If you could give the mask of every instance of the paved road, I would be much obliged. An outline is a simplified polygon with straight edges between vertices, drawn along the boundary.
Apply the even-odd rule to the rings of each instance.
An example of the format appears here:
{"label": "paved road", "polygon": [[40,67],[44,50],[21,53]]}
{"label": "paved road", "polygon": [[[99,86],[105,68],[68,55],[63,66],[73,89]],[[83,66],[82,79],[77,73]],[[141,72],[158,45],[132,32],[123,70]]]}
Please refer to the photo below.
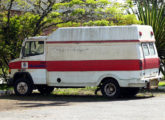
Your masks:
{"label": "paved road", "polygon": [[[46,97],[42,98],[41,96],[26,98],[27,97],[23,98],[16,97],[10,96],[12,97],[1,97],[0,100],[2,103],[6,101],[6,106],[13,105],[12,109],[9,108],[4,110],[4,109],[0,111],[0,118],[3,118],[3,120],[58,120],[165,120],[165,96],[150,97],[146,97],[142,98],[141,97],[137,97],[133,99],[123,99],[111,100],[107,100],[101,97],[93,96],[56,96]],[[1,108],[2,104],[0,104]]]}

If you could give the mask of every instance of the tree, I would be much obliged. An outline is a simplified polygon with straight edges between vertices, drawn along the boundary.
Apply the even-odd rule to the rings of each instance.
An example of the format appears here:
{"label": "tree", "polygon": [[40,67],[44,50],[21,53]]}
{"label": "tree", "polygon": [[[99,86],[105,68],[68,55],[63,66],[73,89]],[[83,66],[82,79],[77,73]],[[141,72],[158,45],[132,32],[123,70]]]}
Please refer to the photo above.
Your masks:
{"label": "tree", "polygon": [[[108,2],[108,0],[21,0],[0,0],[0,66],[3,77],[6,78],[6,75],[8,68],[9,61],[18,57],[21,47],[22,41],[26,38],[30,36],[34,36],[39,35],[45,30],[51,27],[55,28],[65,26],[73,26],[96,25],[117,25],[132,24],[139,23],[134,15],[125,15],[124,10],[127,9],[127,5],[125,3],[124,5],[117,3]],[[15,7],[20,9],[19,15],[12,12]]]}
{"label": "tree", "polygon": [[[116,2],[108,2],[108,4],[102,9],[97,9],[93,12],[98,12],[96,13],[98,16],[101,15],[103,16],[99,17],[99,19],[90,19],[90,18],[87,20],[80,23],[73,22],[69,22],[64,24],[58,24],[59,27],[64,26],[104,26],[121,25],[125,25],[136,24],[140,24],[141,22],[137,20],[136,16],[134,15],[136,14],[126,14],[126,10],[129,8],[129,4],[125,3],[124,4]],[[95,15],[94,17],[96,17]]]}
{"label": "tree", "polygon": [[137,14],[138,18],[138,19],[142,21],[142,24],[149,25],[150,25],[153,27],[154,35],[155,33],[156,44],[160,58],[162,59],[161,61],[161,65],[160,69],[163,74],[165,75],[165,52],[162,52],[162,50],[165,51],[165,4],[163,0],[148,0],[146,1],[138,0],[136,1],[137,5],[137,9],[135,12],[132,8],[132,3],[133,2],[129,1],[132,11]]}
{"label": "tree", "polygon": [[[130,5],[133,13],[136,14],[137,14],[138,19],[143,22],[142,23],[142,24],[149,25],[150,25],[154,28],[153,29],[155,36],[156,40],[156,44],[158,51],[163,50],[161,49],[165,49],[165,3],[161,0],[146,0],[148,1],[137,0],[137,10],[133,10],[132,7],[132,5]],[[132,4],[131,1],[130,3]]]}

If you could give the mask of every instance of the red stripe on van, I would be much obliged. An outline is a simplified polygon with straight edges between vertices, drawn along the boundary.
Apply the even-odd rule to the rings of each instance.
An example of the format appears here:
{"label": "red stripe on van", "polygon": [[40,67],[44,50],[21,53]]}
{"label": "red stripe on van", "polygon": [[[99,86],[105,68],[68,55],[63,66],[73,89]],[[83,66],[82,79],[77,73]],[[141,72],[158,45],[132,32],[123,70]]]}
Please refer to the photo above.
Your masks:
{"label": "red stripe on van", "polygon": [[158,58],[145,58],[147,59],[143,59],[143,69],[150,69],[155,68],[159,68],[160,64],[160,59]]}
{"label": "red stripe on van", "polygon": [[9,64],[9,68],[12,69],[21,69],[21,61],[16,61],[18,62],[10,62]]}
{"label": "red stripe on van", "polygon": [[[28,63],[28,69],[46,69],[49,71],[132,71],[141,70],[140,63],[141,65],[140,60],[84,60],[80,61],[27,61]],[[149,58],[151,59],[147,59],[143,60],[143,69],[159,68],[159,58]],[[10,69],[21,69],[21,63],[20,61],[18,62],[13,62],[9,64]],[[26,62],[25,60],[24,62]]]}
{"label": "red stripe on van", "polygon": [[108,43],[111,42],[109,43],[114,42],[140,42],[140,40],[110,40],[104,41],[106,40],[102,41],[48,41],[45,43],[49,44],[60,43]]}
{"label": "red stripe on van", "polygon": [[101,40],[103,41],[99,40],[101,41],[48,41],[45,43],[49,44],[62,43],[113,43],[116,42],[114,43],[119,42],[155,42],[155,40]]}
{"label": "red stripe on van", "polygon": [[[46,62],[44,61],[22,61],[23,62],[28,62],[28,69],[46,69]],[[21,61],[20,61],[16,62],[12,62],[9,64],[9,68],[12,69],[21,69]]]}
{"label": "red stripe on van", "polygon": [[47,70],[50,71],[125,71],[140,70],[140,65],[138,64],[140,64],[139,60],[88,60],[86,61],[51,61],[47,62]]}

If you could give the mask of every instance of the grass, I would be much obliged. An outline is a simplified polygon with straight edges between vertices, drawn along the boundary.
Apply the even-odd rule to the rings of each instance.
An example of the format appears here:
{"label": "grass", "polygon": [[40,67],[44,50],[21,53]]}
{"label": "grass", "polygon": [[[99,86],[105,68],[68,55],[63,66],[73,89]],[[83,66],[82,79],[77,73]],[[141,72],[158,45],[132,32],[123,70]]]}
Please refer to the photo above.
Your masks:
{"label": "grass", "polygon": [[84,88],[69,88],[65,89],[57,88],[53,91],[53,94],[60,95],[94,95],[95,93],[96,87],[88,87]]}
{"label": "grass", "polygon": [[165,86],[165,81],[160,81],[159,84],[159,86]]}
{"label": "grass", "polygon": [[8,86],[3,84],[0,84],[0,90],[7,90],[8,88]]}
{"label": "grass", "polygon": [[0,84],[0,90],[12,90],[14,88],[12,87],[7,86],[9,85],[4,84]]}
{"label": "grass", "polygon": [[[60,88],[55,88],[52,94],[57,95],[95,95],[95,93],[96,87],[88,87],[84,88],[64,88],[66,89]],[[147,91],[143,90],[139,92],[138,96],[152,96],[154,94],[156,95],[161,94],[159,95],[165,94],[165,90],[160,90],[156,89],[156,90]],[[14,89],[12,87],[8,87],[7,85],[0,85],[0,90],[10,90]],[[165,81],[160,81],[159,84],[159,86],[165,86]],[[101,93],[102,92],[98,91],[98,95],[101,95]]]}
{"label": "grass", "polygon": [[[96,87],[88,87],[84,88],[64,88],[66,89],[62,88],[55,88],[53,92],[52,93],[53,95],[66,96],[70,95],[73,96],[95,96],[95,93]],[[148,90],[142,89],[142,91],[141,89],[137,95],[137,97],[147,97],[160,96],[165,95],[165,91],[164,89],[160,90],[161,89]],[[0,90],[10,90],[14,89],[12,87],[2,86],[0,84]],[[101,91],[98,91],[97,95],[99,96],[103,95],[101,93]],[[34,93],[39,93],[38,91],[34,91]],[[162,83],[161,81],[161,85],[162,84],[164,84],[165,82],[165,81]]]}
{"label": "grass", "polygon": [[[67,88],[63,89],[59,88],[54,89],[53,93],[51,94],[56,95],[63,95],[61,96],[65,95],[63,96],[67,95],[65,96],[70,95],[76,95],[80,96],[79,95],[81,96],[86,95],[84,96],[89,95],[89,96],[93,95],[91,96],[95,95],[95,89],[93,88],[88,87],[90,88],[69,88],[65,89]],[[153,90],[140,90],[138,94],[135,96],[140,97],[149,97],[158,96],[165,95],[165,90],[160,90],[157,89]],[[98,91],[97,95],[102,96],[101,91]]]}

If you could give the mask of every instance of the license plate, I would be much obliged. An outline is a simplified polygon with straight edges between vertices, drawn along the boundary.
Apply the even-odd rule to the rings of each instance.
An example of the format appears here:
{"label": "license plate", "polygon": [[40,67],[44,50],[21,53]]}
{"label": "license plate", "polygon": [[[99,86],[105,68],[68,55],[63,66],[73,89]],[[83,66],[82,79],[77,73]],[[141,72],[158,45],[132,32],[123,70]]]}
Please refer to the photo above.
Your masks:
{"label": "license plate", "polygon": [[158,83],[160,82],[156,79],[153,79],[152,81],[151,79],[149,85],[151,90],[152,89],[158,88]]}

